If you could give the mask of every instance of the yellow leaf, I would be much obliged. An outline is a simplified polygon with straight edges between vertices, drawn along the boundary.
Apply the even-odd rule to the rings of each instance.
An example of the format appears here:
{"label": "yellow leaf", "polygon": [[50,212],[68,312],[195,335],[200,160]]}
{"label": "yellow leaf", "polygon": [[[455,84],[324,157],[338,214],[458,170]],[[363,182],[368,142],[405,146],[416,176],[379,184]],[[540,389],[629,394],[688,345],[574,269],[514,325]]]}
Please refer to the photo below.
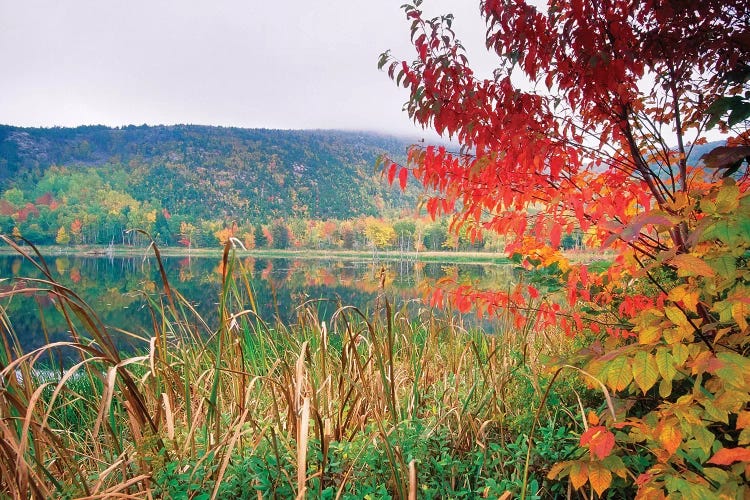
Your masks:
{"label": "yellow leaf", "polygon": [[610,471],[601,465],[592,463],[589,469],[589,481],[594,490],[596,491],[599,496],[610,486],[612,479],[612,475]]}
{"label": "yellow leaf", "polygon": [[692,329],[687,329],[683,326],[676,326],[671,328],[665,328],[663,331],[663,337],[666,344],[671,345],[677,345],[681,342],[687,337],[691,337]]}
{"label": "yellow leaf", "polygon": [[660,348],[656,350],[655,358],[658,370],[663,379],[672,381],[671,380],[675,377],[676,373],[674,358],[667,348]]}
{"label": "yellow leaf", "polygon": [[[738,186],[733,183],[726,183],[719,191],[716,197],[716,201],[717,211],[720,213],[729,213],[737,209],[739,202],[740,191]],[[745,148],[746,150],[750,148]]]}
{"label": "yellow leaf", "polygon": [[743,411],[738,413],[736,427],[739,429],[744,429],[750,427],[750,411]]}
{"label": "yellow leaf", "polygon": [[680,326],[691,326],[688,319],[685,315],[678,307],[674,306],[666,306],[665,311],[667,318],[674,324]]}
{"label": "yellow leaf", "polygon": [[681,210],[687,206],[690,200],[685,192],[679,192],[674,195],[674,200],[666,203],[670,210],[677,212]]}
{"label": "yellow leaf", "polygon": [[719,409],[732,413],[736,413],[745,407],[746,403],[750,400],[750,396],[746,390],[732,390],[728,388],[714,400],[715,406]]}
{"label": "yellow leaf", "polygon": [[659,386],[659,394],[662,398],[666,398],[670,396],[672,391],[672,379],[661,379]]}
{"label": "yellow leaf", "polygon": [[640,487],[636,495],[635,500],[661,500],[666,498],[664,493],[662,489],[651,486],[646,486],[644,487]]}
{"label": "yellow leaf", "polygon": [[688,285],[684,284],[675,288],[670,291],[668,297],[672,302],[677,303],[682,302],[686,309],[692,312],[696,312],[699,295],[697,291],[689,289]]}
{"label": "yellow leaf", "polygon": [[[683,365],[691,354],[688,348],[685,344],[677,344],[672,347],[672,354],[674,362],[677,366]],[[693,356],[697,355],[697,353],[693,353]]]}
{"label": "yellow leaf", "polygon": [[746,384],[750,379],[750,359],[740,354],[729,352],[722,352],[717,354],[717,358],[721,361],[722,366],[716,370],[716,374],[720,377],[725,384],[736,388],[742,391],[746,391]]}
{"label": "yellow leaf", "polygon": [[746,428],[741,431],[738,438],[737,444],[743,446],[750,445],[750,428]]}
{"label": "yellow leaf", "polygon": [[657,326],[651,326],[643,328],[639,331],[639,343],[643,345],[649,345],[657,343],[661,339],[662,333],[661,329]]}
{"label": "yellow leaf", "polygon": [[705,415],[711,419],[718,422],[722,422],[728,424],[729,419],[729,415],[727,411],[717,407],[713,402],[707,399],[701,403],[704,408]]}
{"label": "yellow leaf", "polygon": [[746,330],[748,326],[747,318],[750,317],[750,304],[744,301],[736,301],[732,306],[732,316],[742,331]]}
{"label": "yellow leaf", "polygon": [[634,356],[632,370],[633,377],[638,387],[642,390],[644,394],[657,382],[659,374],[655,359],[652,355],[642,351],[640,351]]}

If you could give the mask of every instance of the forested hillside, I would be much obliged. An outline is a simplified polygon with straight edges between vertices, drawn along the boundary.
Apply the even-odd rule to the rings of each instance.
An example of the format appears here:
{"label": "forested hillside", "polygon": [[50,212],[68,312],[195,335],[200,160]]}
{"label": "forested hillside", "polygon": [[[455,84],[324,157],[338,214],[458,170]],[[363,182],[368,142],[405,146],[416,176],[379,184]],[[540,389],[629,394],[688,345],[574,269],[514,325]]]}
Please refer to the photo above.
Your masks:
{"label": "forested hillside", "polygon": [[122,239],[123,228],[136,227],[151,229],[168,245],[185,235],[179,229],[182,222],[203,229],[208,243],[218,229],[244,226],[251,228],[277,220],[346,220],[369,216],[392,215],[415,206],[416,192],[401,193],[399,189],[388,186],[374,169],[377,156],[383,153],[398,157],[404,155],[409,140],[363,132],[246,129],[182,125],[174,126],[131,126],[120,128],[93,126],[73,128],[23,128],[0,125],[0,232],[10,232],[15,228],[27,238],[51,243],[64,227],[59,243],[78,238],[79,242],[100,243]]}

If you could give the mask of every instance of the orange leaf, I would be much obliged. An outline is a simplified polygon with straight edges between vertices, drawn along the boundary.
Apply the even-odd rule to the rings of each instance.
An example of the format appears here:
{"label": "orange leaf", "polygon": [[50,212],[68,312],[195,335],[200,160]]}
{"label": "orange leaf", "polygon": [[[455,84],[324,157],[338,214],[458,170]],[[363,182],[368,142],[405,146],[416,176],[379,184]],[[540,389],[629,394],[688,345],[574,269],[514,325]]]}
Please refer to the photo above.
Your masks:
{"label": "orange leaf", "polygon": [[659,441],[663,448],[668,452],[670,456],[674,454],[682,442],[682,433],[678,428],[669,423],[665,423],[664,427],[659,434]]}
{"label": "orange leaf", "polygon": [[708,463],[716,465],[730,465],[736,462],[750,462],[750,448],[722,448],[711,457],[708,461]]}
{"label": "orange leaf", "polygon": [[559,462],[554,464],[548,473],[547,478],[552,480],[557,478],[560,474],[564,470],[571,467],[572,461],[565,461]]}
{"label": "orange leaf", "polygon": [[715,276],[715,271],[702,259],[696,256],[688,254],[679,254],[670,260],[670,264],[676,267],[680,276],[702,276],[711,277]]}
{"label": "orange leaf", "polygon": [[577,462],[572,465],[570,472],[570,477],[572,484],[575,489],[581,488],[586,482],[588,478],[588,468],[586,462]]}
{"label": "orange leaf", "polygon": [[599,424],[599,417],[595,412],[591,411],[589,411],[587,415],[587,418],[588,424],[594,426]]}
{"label": "orange leaf", "polygon": [[589,467],[589,481],[594,490],[596,491],[599,496],[610,486],[612,479],[612,474],[607,468],[598,464],[594,466]]}

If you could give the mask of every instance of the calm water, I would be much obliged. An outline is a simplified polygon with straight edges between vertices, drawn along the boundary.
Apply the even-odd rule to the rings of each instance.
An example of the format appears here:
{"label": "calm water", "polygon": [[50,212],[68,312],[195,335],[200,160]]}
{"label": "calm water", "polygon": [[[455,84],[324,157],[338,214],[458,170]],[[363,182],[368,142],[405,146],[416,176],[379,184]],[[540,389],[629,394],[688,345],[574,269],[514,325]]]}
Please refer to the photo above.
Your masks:
{"label": "calm water", "polygon": [[[295,307],[309,299],[325,299],[317,305],[323,319],[337,309],[337,302],[372,311],[379,291],[380,269],[386,267],[386,296],[398,307],[406,302],[418,307],[422,288],[447,274],[486,286],[504,286],[512,277],[513,272],[511,266],[485,265],[465,265],[363,260],[307,260],[246,258],[241,261],[252,273],[252,283],[259,313],[268,322],[278,315],[285,323],[296,319]],[[159,301],[163,289],[155,259],[139,257],[89,257],[55,256],[46,259],[54,278],[80,295],[99,316],[105,325],[149,337],[151,329],[146,295]],[[0,305],[6,312],[25,350],[41,346],[46,342],[44,332],[46,327],[50,341],[70,340],[66,323],[49,296],[44,293],[4,296],[3,292],[32,283],[22,278],[33,278],[41,276],[33,265],[19,256],[0,256]],[[164,258],[169,283],[191,302],[201,315],[214,328],[221,283],[221,261],[216,258]],[[125,350],[144,347],[126,335],[114,333],[118,346]]]}

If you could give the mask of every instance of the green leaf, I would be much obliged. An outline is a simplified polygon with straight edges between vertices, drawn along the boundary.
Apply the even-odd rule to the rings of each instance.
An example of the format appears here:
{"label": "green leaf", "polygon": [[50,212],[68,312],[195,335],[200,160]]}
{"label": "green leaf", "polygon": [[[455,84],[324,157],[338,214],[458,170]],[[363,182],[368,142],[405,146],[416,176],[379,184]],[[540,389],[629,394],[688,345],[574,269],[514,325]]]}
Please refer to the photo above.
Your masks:
{"label": "green leaf", "polygon": [[738,104],[736,104],[732,110],[728,119],[728,125],[731,127],[737,124],[750,118],[750,102],[743,101]]}
{"label": "green leaf", "polygon": [[735,246],[739,243],[743,243],[743,239],[738,227],[734,225],[731,221],[724,219],[723,220],[719,220],[709,225],[702,234],[699,241],[702,242],[715,240],[719,240],[724,243],[730,246]]}
{"label": "green leaf", "polygon": [[737,276],[737,270],[735,258],[731,255],[724,254],[716,258],[710,259],[707,262],[717,273],[723,279],[729,284],[733,283]]}
{"label": "green leaf", "polygon": [[[721,213],[729,213],[733,212],[738,208],[739,204],[740,189],[736,184],[733,179],[725,179],[724,184],[720,189],[716,197],[717,210]],[[739,154],[750,155],[750,147],[744,147]]]}
{"label": "green leaf", "polygon": [[703,469],[703,473],[707,478],[716,483],[720,485],[726,483],[728,480],[729,476],[727,472],[721,469],[713,467],[707,467]]}
{"label": "green leaf", "polygon": [[715,441],[715,435],[702,424],[692,425],[692,431],[693,437],[702,450],[707,454],[711,451],[711,447]]}

